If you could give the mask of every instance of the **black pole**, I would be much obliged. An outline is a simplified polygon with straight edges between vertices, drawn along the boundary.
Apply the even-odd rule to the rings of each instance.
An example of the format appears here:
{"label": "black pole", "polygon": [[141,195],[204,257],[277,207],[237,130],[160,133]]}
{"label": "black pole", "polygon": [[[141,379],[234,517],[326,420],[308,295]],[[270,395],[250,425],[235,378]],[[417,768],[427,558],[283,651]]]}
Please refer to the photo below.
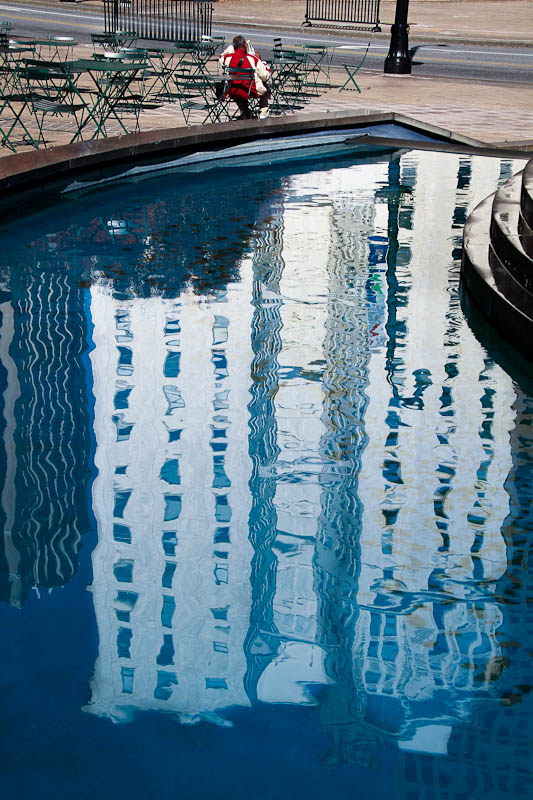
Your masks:
{"label": "black pole", "polygon": [[384,64],[384,72],[394,74],[411,74],[411,61],[409,53],[408,40],[408,8],[409,0],[397,0],[396,5],[395,21],[391,28],[391,35],[390,48]]}

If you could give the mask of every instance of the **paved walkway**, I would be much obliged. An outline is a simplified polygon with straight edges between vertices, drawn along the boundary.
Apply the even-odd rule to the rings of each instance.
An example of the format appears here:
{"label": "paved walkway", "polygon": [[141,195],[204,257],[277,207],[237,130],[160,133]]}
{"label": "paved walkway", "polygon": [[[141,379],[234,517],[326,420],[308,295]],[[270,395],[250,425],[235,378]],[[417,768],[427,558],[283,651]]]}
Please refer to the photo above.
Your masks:
{"label": "paved walkway", "polygon": [[[382,72],[363,69],[357,74],[361,92],[337,90],[346,77],[339,69],[332,72],[332,88],[306,106],[304,113],[328,113],[332,111],[395,111],[488,144],[505,144],[533,152],[533,100],[531,87],[462,80],[386,75]],[[533,0],[501,0],[497,2],[463,2],[451,0],[410,0],[410,19],[412,28],[437,36],[472,37],[479,32],[476,26],[482,18],[486,41],[496,42],[506,30],[510,40],[533,46]],[[244,23],[264,25],[266,19],[274,26],[301,31],[301,23],[305,9],[305,0],[220,0],[215,5],[215,24],[231,25],[238,33]],[[184,125],[179,106],[167,104],[141,114],[141,131]],[[60,144],[69,140],[58,121],[57,130],[50,136],[51,144]],[[381,19],[385,21],[394,14],[395,3],[383,1]],[[89,0],[76,6],[76,12],[95,7],[101,14],[102,4]],[[79,45],[77,55],[88,55],[88,45]],[[391,36],[383,24],[384,32],[375,36]]]}

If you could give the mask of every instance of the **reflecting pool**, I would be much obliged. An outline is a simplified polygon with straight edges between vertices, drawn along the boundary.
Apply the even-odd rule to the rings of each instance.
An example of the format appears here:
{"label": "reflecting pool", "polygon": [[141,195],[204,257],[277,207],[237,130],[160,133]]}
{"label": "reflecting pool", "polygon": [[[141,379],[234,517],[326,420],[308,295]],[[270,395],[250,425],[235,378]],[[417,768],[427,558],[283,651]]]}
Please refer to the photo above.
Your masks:
{"label": "reflecting pool", "polygon": [[168,798],[442,800],[533,796],[533,718],[533,370],[507,348],[484,338],[458,287],[462,230],[468,211],[525,162],[411,150],[360,161],[345,156],[176,172],[86,192],[0,228],[0,492],[1,755],[0,786],[5,798]]}

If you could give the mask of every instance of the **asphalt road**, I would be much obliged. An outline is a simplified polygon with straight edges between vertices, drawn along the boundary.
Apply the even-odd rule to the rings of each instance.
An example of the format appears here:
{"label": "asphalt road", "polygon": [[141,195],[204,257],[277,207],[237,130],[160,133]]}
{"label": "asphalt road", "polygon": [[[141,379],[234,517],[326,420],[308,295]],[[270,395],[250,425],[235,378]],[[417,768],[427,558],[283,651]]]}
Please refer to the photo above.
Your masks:
{"label": "asphalt road", "polygon": [[[533,83],[533,49],[453,44],[437,45],[432,43],[422,44],[415,43],[412,49],[412,74],[422,77],[441,77],[525,85]],[[12,22],[12,33],[26,36],[49,35],[70,35],[82,42],[90,42],[90,33],[103,31],[103,16],[86,11],[76,6],[62,6],[58,10],[27,6],[17,6],[0,3],[0,19]],[[363,55],[369,41],[362,33],[360,40],[329,32],[311,31],[304,29],[300,32],[282,35],[283,42],[287,47],[298,43],[324,41],[336,46],[333,64],[357,63]],[[363,68],[382,72],[389,45],[387,38],[374,38]],[[272,29],[254,29],[249,31],[250,38],[263,57],[268,58],[271,51],[273,35]],[[216,35],[223,35],[230,41],[236,30],[215,24],[212,31]],[[241,24],[240,31],[246,31],[246,24]]]}

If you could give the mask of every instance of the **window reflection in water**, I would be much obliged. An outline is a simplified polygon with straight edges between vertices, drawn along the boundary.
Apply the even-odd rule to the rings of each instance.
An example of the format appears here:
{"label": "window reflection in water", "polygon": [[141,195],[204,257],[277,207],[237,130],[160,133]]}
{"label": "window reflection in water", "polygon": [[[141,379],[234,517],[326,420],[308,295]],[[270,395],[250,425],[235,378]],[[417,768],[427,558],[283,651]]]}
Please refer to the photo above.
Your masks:
{"label": "window reflection in water", "polygon": [[[254,185],[224,178],[225,191],[211,201],[202,192],[144,203],[143,195],[88,223],[83,205],[66,230],[34,241],[25,281],[41,276],[59,287],[58,264],[71,270],[68,297],[82,323],[63,355],[79,371],[61,394],[80,417],[75,427],[87,432],[84,401],[76,396],[88,370],[94,399],[95,476],[91,500],[98,531],[91,585],[100,646],[85,712],[124,723],[143,710],[164,711],[185,724],[205,720],[230,726],[232,707],[285,704],[315,706],[329,741],[327,761],[378,767],[384,746],[393,742],[403,756],[407,787],[431,787],[462,780],[476,759],[476,780],[493,780],[487,756],[497,737],[501,760],[516,764],[507,776],[509,792],[520,769],[529,769],[521,754],[533,719],[520,709],[514,733],[501,734],[506,709],[521,703],[531,682],[530,666],[508,642],[525,643],[533,627],[526,599],[531,590],[526,541],[532,399],[479,345],[460,309],[458,256],[466,211],[511,170],[508,162],[421,152],[382,162],[266,177]],[[2,364],[5,376],[3,432],[7,464],[2,506],[8,532],[5,550],[10,566],[12,603],[17,581],[40,586],[37,568],[40,543],[53,551],[49,514],[35,531],[18,526],[17,518],[34,519],[20,499],[8,500],[12,476],[23,482],[22,436],[35,445],[35,433],[15,406],[26,385],[47,383],[32,364],[22,379],[20,348],[44,337],[16,331],[13,272],[10,299],[3,304]],[[89,443],[82,441],[81,477],[62,472],[69,486],[88,490]],[[74,552],[78,534],[63,520],[54,527],[65,532],[62,552]],[[429,754],[448,755],[430,774],[421,768]],[[46,473],[37,479],[51,497],[61,494]],[[49,459],[68,462],[69,437]],[[457,751],[473,753],[460,775],[454,760]],[[83,498],[73,498],[78,528],[85,512]],[[90,338],[89,362],[79,342]],[[55,328],[48,341],[62,338]]]}

